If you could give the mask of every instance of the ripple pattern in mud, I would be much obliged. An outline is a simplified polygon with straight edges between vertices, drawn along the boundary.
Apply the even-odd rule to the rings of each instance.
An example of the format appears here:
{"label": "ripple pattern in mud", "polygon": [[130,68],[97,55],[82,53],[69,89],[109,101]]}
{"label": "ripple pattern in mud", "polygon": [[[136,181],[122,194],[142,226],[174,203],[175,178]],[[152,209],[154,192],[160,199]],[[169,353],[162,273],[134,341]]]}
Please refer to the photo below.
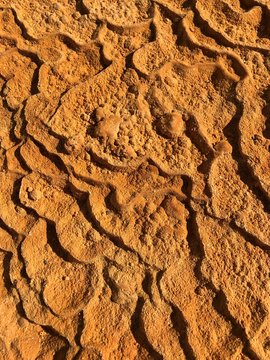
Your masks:
{"label": "ripple pattern in mud", "polygon": [[270,137],[269,133],[270,101],[270,7],[266,0],[210,0],[157,0],[129,1],[61,0],[57,2],[0,0],[0,228],[0,359],[106,359],[110,360],[179,359],[270,359],[270,280],[269,275],[270,225]]}

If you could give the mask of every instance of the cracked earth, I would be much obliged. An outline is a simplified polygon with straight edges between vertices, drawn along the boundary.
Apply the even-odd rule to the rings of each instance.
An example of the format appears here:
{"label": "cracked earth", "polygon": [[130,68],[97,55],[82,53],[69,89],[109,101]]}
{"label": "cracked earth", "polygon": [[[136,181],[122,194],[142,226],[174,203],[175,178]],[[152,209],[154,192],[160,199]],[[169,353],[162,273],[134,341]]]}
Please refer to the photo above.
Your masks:
{"label": "cracked earth", "polygon": [[270,5],[268,0],[57,0],[0,0],[0,330],[0,360],[58,360],[63,359],[86,360],[181,360],[205,359],[270,360]]}

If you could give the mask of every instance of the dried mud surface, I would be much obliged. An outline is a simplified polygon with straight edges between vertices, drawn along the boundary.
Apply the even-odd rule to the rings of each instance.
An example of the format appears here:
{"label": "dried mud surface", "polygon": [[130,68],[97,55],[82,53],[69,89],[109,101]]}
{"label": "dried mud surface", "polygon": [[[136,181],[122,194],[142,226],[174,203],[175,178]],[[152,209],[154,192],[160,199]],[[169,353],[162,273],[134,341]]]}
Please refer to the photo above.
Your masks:
{"label": "dried mud surface", "polygon": [[270,5],[268,0],[80,0],[36,1],[0,0],[0,273],[0,360],[43,359],[125,359],[129,360],[160,359],[218,359],[253,360],[270,358],[270,76]]}

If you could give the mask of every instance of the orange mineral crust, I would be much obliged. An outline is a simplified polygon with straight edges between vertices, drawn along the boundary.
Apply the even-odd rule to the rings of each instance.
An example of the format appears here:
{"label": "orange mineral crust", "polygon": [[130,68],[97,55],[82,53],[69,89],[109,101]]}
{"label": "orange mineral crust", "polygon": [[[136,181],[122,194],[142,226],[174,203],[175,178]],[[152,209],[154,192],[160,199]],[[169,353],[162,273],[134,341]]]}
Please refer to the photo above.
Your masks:
{"label": "orange mineral crust", "polygon": [[270,0],[0,0],[0,360],[270,360]]}

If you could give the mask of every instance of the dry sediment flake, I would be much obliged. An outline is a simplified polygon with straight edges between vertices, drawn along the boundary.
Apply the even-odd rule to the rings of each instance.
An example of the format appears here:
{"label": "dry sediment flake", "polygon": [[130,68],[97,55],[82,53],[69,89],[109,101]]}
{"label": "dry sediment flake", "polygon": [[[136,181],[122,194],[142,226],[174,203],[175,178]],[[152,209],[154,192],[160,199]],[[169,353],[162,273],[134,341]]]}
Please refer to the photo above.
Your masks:
{"label": "dry sediment flake", "polygon": [[127,1],[61,0],[57,2],[2,0],[0,4],[0,255],[0,305],[2,316],[0,322],[0,359],[166,359],[270,359],[269,195],[269,142],[270,64],[269,60],[270,10],[268,1],[185,1],[163,0]]}

